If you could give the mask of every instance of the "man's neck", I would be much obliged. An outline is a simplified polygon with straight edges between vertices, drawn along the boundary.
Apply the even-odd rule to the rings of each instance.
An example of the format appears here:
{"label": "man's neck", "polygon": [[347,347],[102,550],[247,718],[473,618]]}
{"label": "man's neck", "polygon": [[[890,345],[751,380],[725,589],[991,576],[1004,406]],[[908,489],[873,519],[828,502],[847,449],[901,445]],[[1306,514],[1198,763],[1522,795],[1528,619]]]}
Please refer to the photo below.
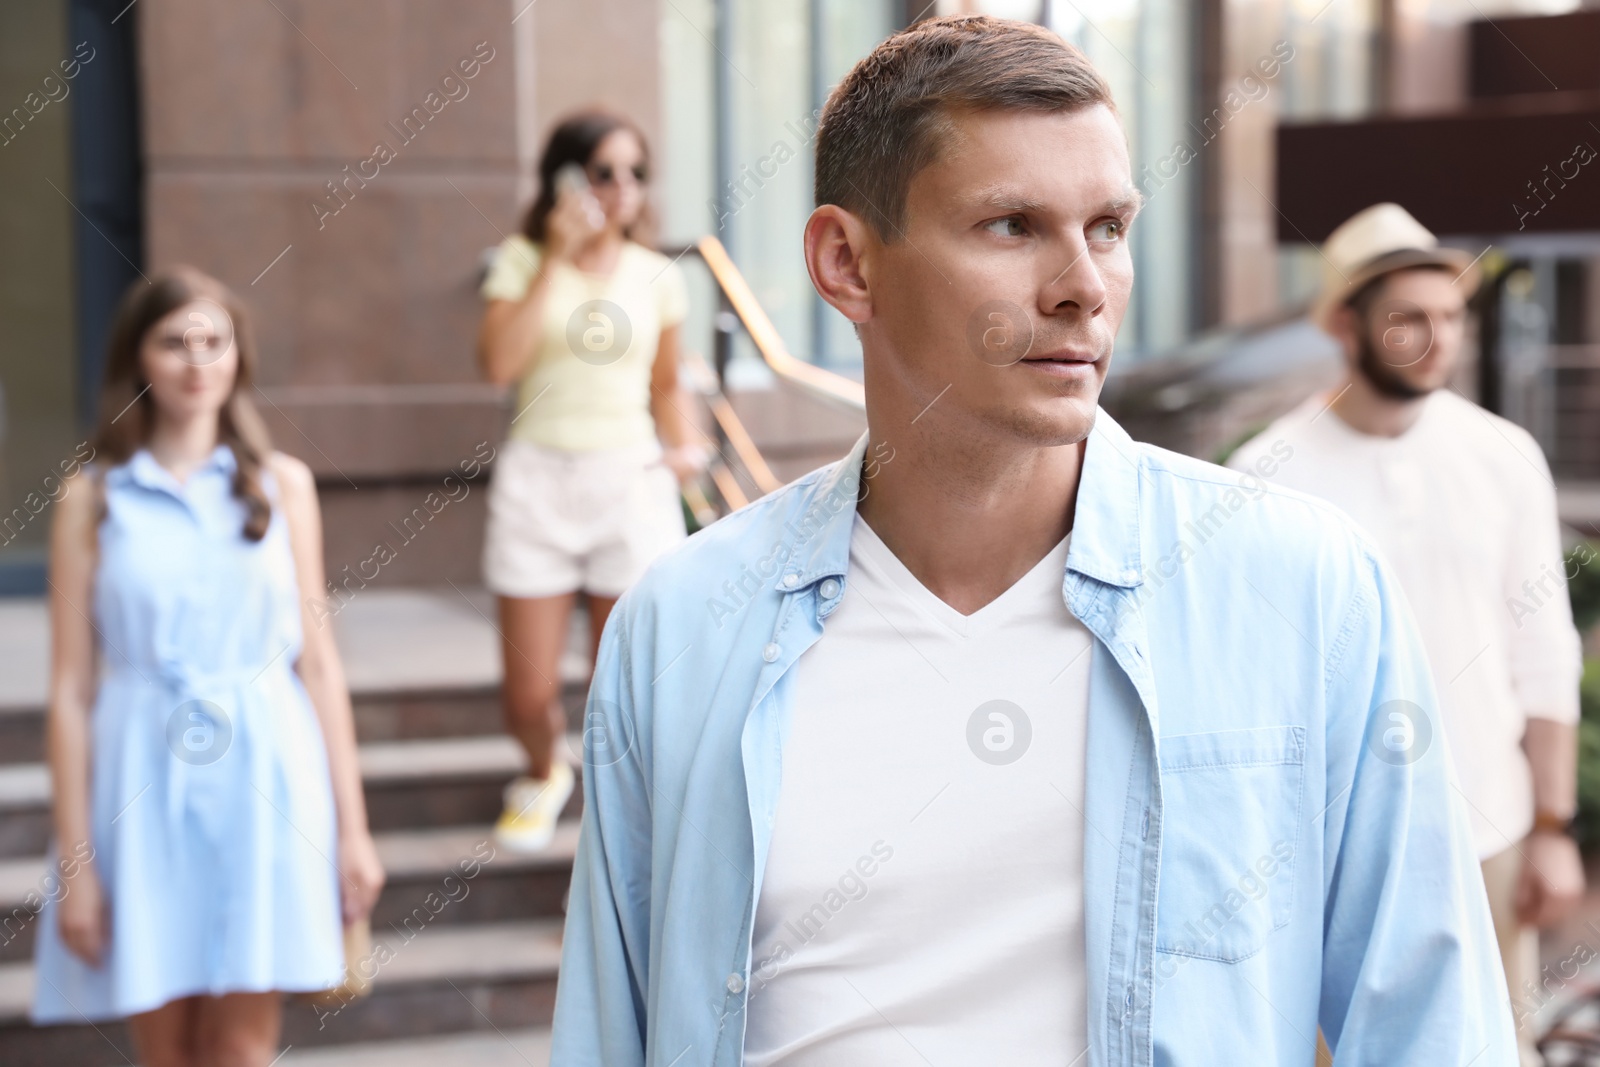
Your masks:
{"label": "man's neck", "polygon": [[1050,552],[1071,529],[1085,444],[1045,447],[1009,442],[1005,444],[926,433],[893,436],[873,434],[869,440],[893,445],[892,460],[873,464],[857,511],[890,550],[926,588],[962,614],[972,614],[1002,594]]}
{"label": "man's neck", "polygon": [[1381,392],[1361,373],[1352,373],[1340,387],[1330,409],[1340,420],[1357,432],[1371,436],[1398,438],[1411,429],[1421,416],[1428,396],[1409,398],[1397,398]]}

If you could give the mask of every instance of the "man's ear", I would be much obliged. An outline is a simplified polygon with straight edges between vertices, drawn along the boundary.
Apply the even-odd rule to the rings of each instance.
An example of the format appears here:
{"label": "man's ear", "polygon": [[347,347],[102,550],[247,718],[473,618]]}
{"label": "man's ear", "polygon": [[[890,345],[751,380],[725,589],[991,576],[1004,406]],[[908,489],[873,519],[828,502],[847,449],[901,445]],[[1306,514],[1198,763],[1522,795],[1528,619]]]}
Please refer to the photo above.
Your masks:
{"label": "man's ear", "polygon": [[803,236],[806,265],[813,285],[822,298],[853,323],[859,325],[871,318],[872,306],[869,277],[863,261],[863,254],[876,237],[859,217],[837,205],[825,204],[815,209],[805,227]]}
{"label": "man's ear", "polygon": [[1347,362],[1353,363],[1357,360],[1360,349],[1361,332],[1364,327],[1364,322],[1352,306],[1345,304],[1335,309],[1328,317],[1329,332],[1339,342]]}

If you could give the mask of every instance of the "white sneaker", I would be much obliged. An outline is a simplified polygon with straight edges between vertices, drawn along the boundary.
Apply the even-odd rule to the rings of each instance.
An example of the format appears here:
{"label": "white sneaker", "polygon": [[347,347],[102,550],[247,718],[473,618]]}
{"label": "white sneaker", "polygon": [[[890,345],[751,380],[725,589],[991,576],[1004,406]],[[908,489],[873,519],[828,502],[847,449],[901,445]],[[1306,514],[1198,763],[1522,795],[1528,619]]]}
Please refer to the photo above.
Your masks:
{"label": "white sneaker", "polygon": [[574,788],[575,776],[570,765],[559,760],[552,762],[550,777],[544,780],[522,777],[511,782],[505,789],[505,808],[493,829],[496,842],[513,851],[538,852],[548,848],[553,840],[557,821]]}

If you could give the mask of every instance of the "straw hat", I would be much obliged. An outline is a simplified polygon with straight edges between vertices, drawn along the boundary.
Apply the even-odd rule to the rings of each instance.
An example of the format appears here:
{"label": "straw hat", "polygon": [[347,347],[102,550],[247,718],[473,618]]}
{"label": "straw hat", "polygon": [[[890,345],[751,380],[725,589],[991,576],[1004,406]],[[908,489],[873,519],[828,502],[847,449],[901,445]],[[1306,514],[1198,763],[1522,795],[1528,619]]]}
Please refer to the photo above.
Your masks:
{"label": "straw hat", "polygon": [[1471,257],[1463,251],[1439,246],[1437,237],[1397,203],[1380,203],[1364,209],[1337,227],[1322,246],[1323,289],[1309,311],[1312,322],[1327,331],[1332,313],[1347,302],[1367,281],[1395,270],[1436,264],[1450,270],[1464,286],[1463,292],[1470,296],[1479,284],[1479,269]]}

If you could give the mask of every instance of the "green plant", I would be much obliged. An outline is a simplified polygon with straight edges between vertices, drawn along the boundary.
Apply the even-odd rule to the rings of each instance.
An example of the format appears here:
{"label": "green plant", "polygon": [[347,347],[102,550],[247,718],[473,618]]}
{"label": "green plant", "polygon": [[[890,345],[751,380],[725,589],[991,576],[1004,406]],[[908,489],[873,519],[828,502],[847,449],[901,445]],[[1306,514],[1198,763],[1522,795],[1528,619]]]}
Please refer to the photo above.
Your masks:
{"label": "green plant", "polygon": [[[1578,809],[1573,834],[1586,852],[1600,848],[1600,658],[1590,657],[1585,660],[1580,689],[1581,716],[1578,731]],[[1573,548],[1566,556],[1569,595],[1575,624],[1581,633],[1600,620],[1600,547],[1585,540]]]}
{"label": "green plant", "polygon": [[1575,625],[1580,632],[1585,632],[1600,619],[1600,546],[1591,541],[1581,541],[1568,552],[1565,561],[1565,569],[1568,576],[1568,588]]}
{"label": "green plant", "polygon": [[1574,835],[1583,851],[1588,852],[1600,846],[1600,658],[1588,657],[1585,662],[1580,689],[1581,717],[1578,729],[1578,769],[1577,780],[1578,808],[1574,826]]}

